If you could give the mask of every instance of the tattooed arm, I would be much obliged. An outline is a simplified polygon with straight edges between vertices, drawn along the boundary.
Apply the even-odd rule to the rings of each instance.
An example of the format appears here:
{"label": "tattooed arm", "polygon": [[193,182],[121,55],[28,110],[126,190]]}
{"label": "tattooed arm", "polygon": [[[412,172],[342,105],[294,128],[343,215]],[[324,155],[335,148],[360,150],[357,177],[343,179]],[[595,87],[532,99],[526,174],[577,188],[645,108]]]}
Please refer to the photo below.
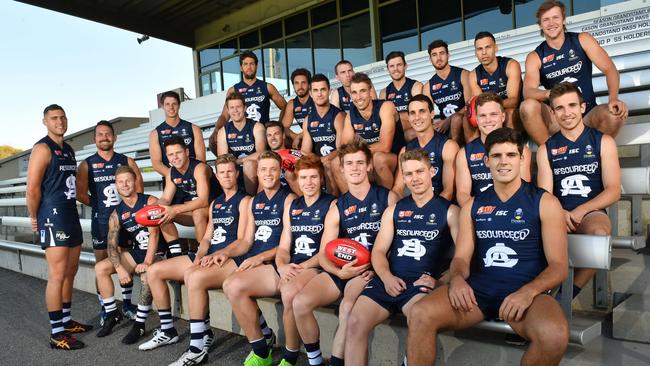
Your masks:
{"label": "tattooed arm", "polygon": [[120,225],[116,210],[114,210],[109,219],[109,228],[107,237],[108,257],[115,269],[118,275],[121,284],[126,284],[131,282],[131,275],[121,266],[120,255],[118,245]]}

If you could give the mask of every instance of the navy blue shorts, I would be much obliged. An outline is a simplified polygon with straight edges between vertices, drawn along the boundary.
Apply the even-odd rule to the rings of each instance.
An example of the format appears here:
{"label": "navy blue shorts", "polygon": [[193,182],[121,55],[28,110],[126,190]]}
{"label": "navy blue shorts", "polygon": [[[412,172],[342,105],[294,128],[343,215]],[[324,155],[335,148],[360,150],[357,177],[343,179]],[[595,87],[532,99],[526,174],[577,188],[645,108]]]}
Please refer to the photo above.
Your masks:
{"label": "navy blue shorts", "polygon": [[344,294],[344,290],[349,280],[350,279],[344,280],[335,275],[325,271],[329,276],[341,293],[342,296]]}
{"label": "navy blue shorts", "polygon": [[[107,250],[107,245],[108,223],[99,222],[99,219],[92,218],[91,223],[91,227],[92,245],[94,250]],[[120,228],[118,243],[119,246],[129,248],[133,245],[130,242],[129,235],[124,228]]]}
{"label": "navy blue shorts", "polygon": [[506,296],[496,296],[493,294],[489,294],[480,290],[480,286],[473,286],[469,280],[468,283],[472,288],[479,308],[482,312],[484,316],[485,320],[495,320],[499,319],[499,310],[502,303]]}
{"label": "navy blue shorts", "polygon": [[140,264],[143,263],[146,256],[146,251],[145,251],[138,249],[130,249],[129,252],[136,264]]}
{"label": "navy blue shorts", "polygon": [[411,285],[418,279],[404,279],[404,281],[407,285],[407,289],[397,296],[393,297],[386,292],[384,284],[378,276],[374,276],[362,291],[361,296],[366,296],[384,308],[392,314],[401,312],[403,307],[415,296],[419,294],[425,294],[421,290],[422,286],[415,286]]}
{"label": "navy blue shorts", "polygon": [[[230,258],[235,262],[236,266],[238,266],[242,263],[245,258],[244,256],[238,256],[240,257],[236,257]],[[187,255],[193,263],[196,257],[196,253],[194,252],[188,252]],[[208,255],[213,253],[208,252]]]}
{"label": "navy blue shorts", "polygon": [[39,208],[37,219],[38,228],[38,232],[40,236],[40,242],[42,249],[58,246],[67,247],[75,247],[81,245],[83,241],[83,236],[78,213],[76,207],[62,208],[43,207]]}

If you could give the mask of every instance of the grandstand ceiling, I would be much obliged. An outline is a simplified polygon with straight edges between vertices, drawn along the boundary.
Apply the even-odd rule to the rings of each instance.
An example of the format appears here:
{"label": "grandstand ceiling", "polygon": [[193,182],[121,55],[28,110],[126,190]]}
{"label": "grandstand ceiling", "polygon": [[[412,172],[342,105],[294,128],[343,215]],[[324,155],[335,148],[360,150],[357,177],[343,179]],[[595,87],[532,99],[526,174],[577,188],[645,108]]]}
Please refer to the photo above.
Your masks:
{"label": "grandstand ceiling", "polygon": [[202,26],[225,17],[259,0],[104,0],[17,0],[24,3],[120,28],[190,47],[195,48],[195,31]]}

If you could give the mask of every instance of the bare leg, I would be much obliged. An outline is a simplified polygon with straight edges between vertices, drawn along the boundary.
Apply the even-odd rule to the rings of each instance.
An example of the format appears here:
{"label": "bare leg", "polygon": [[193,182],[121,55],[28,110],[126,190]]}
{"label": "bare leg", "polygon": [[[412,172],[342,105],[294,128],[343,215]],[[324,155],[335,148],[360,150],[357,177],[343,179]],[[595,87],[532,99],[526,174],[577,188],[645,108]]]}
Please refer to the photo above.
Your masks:
{"label": "bare leg", "polygon": [[319,342],[320,336],[319,326],[313,312],[316,308],[330,304],[338,299],[342,295],[337,287],[331,279],[328,273],[323,272],[317,275],[310,281],[305,286],[299,293],[295,295],[293,302],[293,310],[297,328],[304,344],[309,344]]}
{"label": "bare leg", "polygon": [[[585,215],[581,223],[578,227],[576,233],[582,234],[601,235],[611,235],[611,223],[608,216],[603,211],[594,211]],[[596,272],[594,269],[576,268],[574,275],[574,282],[575,286],[582,288],[589,282]]]}
{"label": "bare leg", "polygon": [[375,181],[376,183],[385,187],[391,189],[393,185],[394,173],[397,162],[397,158],[396,155],[391,153],[375,152],[373,155],[372,163],[374,168]]}
{"label": "bare leg", "polygon": [[255,159],[249,158],[244,161],[243,165],[244,181],[245,189],[248,194],[253,195],[258,192],[257,167],[257,163]]}
{"label": "bare leg", "polygon": [[621,119],[616,117],[610,113],[607,104],[603,104],[595,107],[585,116],[584,120],[585,124],[598,130],[605,134],[615,137],[627,120],[627,116]]}
{"label": "bare leg", "polygon": [[318,273],[316,269],[310,268],[302,271],[288,282],[280,282],[280,288],[283,305],[283,327],[285,335],[285,344],[287,349],[295,350],[300,347],[300,339],[293,311],[293,301],[297,293],[299,293],[309,281],[315,277]]}
{"label": "bare leg", "polygon": [[45,250],[45,254],[48,266],[48,278],[45,293],[47,310],[52,311],[61,310],[63,301],[62,296],[63,287],[66,276],[70,248],[66,247],[49,247]]}
{"label": "bare leg", "polygon": [[352,365],[368,365],[368,338],[372,330],[379,324],[391,315],[389,311],[368,297],[364,296],[360,296],[357,300],[349,316],[346,332],[345,355],[345,363]]}
{"label": "bare leg", "polygon": [[190,319],[205,319],[208,307],[208,289],[221,288],[225,279],[233,273],[237,267],[233,260],[229,260],[223,266],[213,265],[209,267],[196,267],[195,269],[185,272],[185,284],[188,289],[188,295]]}
{"label": "bare leg", "polygon": [[158,309],[167,309],[171,307],[170,300],[169,289],[166,282],[168,280],[182,281],[184,278],[184,274],[185,270],[193,265],[189,257],[184,255],[157,262],[150,266],[147,271],[147,281],[155,302]]}
{"label": "bare leg", "polygon": [[548,138],[551,135],[559,130],[557,123],[555,123],[551,110],[549,106],[534,99],[528,99],[524,100],[521,104],[519,109],[521,121],[523,126],[530,137],[538,146],[542,145]]}
{"label": "bare leg", "polygon": [[340,358],[344,358],[345,346],[345,339],[348,317],[357,299],[363,290],[368,281],[361,277],[355,277],[348,282],[344,291],[344,296],[339,306],[339,322],[332,344],[332,355]]}
{"label": "bare leg", "polygon": [[63,283],[61,295],[63,303],[67,303],[71,302],[74,279],[78,270],[79,262],[79,258],[81,249],[81,245],[74,247],[69,249],[65,272],[65,278]]}

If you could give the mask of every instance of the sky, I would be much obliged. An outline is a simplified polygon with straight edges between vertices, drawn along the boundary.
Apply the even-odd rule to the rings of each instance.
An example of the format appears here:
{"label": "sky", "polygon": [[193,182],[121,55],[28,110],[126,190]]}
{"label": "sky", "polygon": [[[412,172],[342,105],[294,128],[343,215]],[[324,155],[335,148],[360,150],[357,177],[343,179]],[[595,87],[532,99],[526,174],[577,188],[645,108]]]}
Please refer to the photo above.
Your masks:
{"label": "sky", "polygon": [[109,120],[118,117],[147,117],[150,110],[157,108],[156,95],[161,92],[183,86],[189,98],[195,98],[192,52],[190,48],[153,38],[139,45],[136,40],[139,34],[40,8],[12,1],[0,1],[0,35],[0,105],[2,112],[0,123],[0,144],[28,149],[47,132],[42,123],[42,111],[49,104],[56,103],[64,108],[68,117],[68,134],[84,129],[103,119]]}

